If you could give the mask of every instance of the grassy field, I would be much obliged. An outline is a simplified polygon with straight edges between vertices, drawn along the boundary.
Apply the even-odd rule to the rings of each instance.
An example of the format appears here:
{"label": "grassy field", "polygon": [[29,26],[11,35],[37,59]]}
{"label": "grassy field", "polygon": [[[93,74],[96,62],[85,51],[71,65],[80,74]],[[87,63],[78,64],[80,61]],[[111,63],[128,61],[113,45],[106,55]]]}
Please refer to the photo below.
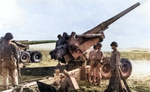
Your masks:
{"label": "grassy field", "polygon": [[[121,52],[121,57],[123,58],[127,58],[133,60],[150,60],[150,53],[148,52],[142,52],[138,51],[140,52],[136,52],[132,51],[134,52]],[[105,57],[106,56],[110,56],[111,53],[109,52],[104,52]]]}
{"label": "grassy field", "polygon": [[148,52],[121,52],[122,57],[127,58],[133,60],[150,60],[150,53]]}
{"label": "grassy field", "polygon": [[[43,58],[41,62],[39,63],[26,63],[25,65],[28,67],[44,67],[51,66],[55,66],[59,63],[58,62],[57,60],[51,60],[51,58],[49,54],[50,51],[46,50],[40,50],[40,51],[42,54]],[[131,52],[121,52],[121,57],[123,58],[127,58],[133,60],[146,60],[150,61],[150,53],[148,52],[147,52],[135,51],[137,52],[133,51]],[[104,56],[108,56],[109,57],[111,53],[112,52],[104,52]]]}
{"label": "grassy field", "polygon": [[[143,80],[139,80],[141,79],[137,80],[128,78],[130,79],[127,79],[127,81],[128,85],[131,91],[132,92],[150,92],[150,87],[149,80],[150,82],[150,77]],[[99,86],[96,86],[92,83],[90,83],[86,81],[81,81],[77,83],[80,85],[80,91],[78,92],[104,92],[105,88],[106,90],[109,82],[109,80],[102,80],[99,88]]]}

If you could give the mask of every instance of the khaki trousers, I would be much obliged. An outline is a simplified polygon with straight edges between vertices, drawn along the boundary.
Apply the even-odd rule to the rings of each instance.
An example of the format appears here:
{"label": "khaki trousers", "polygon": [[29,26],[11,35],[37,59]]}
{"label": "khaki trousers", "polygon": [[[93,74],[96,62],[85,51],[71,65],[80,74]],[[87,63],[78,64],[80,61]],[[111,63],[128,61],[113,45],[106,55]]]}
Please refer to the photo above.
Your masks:
{"label": "khaki trousers", "polygon": [[[2,63],[2,68],[3,82],[3,86],[8,86],[9,84],[9,75],[11,77],[12,83],[13,86],[18,85],[18,73],[17,69],[16,62],[14,62],[11,60],[4,60]],[[12,62],[13,62],[13,63],[12,64]]]}
{"label": "khaki trousers", "polygon": [[90,75],[93,73],[94,76],[99,75],[100,71],[101,64],[97,61],[93,61],[95,60],[91,61],[90,66]]}
{"label": "khaki trousers", "polygon": [[[100,83],[100,81],[102,77],[100,71],[101,64],[97,61],[93,61],[95,60],[91,61],[90,66],[90,70],[88,79],[91,83],[93,81],[94,82],[96,80],[96,76],[98,80],[97,79],[99,85]],[[93,72],[93,80],[92,79],[91,81],[91,76]]]}

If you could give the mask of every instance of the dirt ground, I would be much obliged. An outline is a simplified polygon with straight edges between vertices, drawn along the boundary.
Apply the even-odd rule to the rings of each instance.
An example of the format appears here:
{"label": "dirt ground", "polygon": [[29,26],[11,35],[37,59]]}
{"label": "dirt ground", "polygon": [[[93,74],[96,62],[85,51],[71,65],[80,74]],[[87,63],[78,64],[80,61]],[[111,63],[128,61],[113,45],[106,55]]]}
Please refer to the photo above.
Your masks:
{"label": "dirt ground", "polygon": [[[133,67],[131,76],[127,79],[127,82],[130,88],[133,92],[150,92],[150,67],[149,69],[150,65],[150,61],[145,61],[135,60],[130,62],[132,62],[132,67]],[[108,84],[108,80],[102,80],[101,87],[95,87],[94,85],[90,84],[87,85],[87,82],[86,85],[88,86],[85,86],[85,84],[82,82],[79,83],[79,84],[81,87],[81,89],[88,90],[93,90],[90,88],[94,88],[94,89],[98,91],[96,92],[103,92],[104,90],[105,89],[106,89]],[[0,85],[2,85],[2,76],[0,76]]]}
{"label": "dirt ground", "polygon": [[[149,70],[150,65],[150,61],[140,61],[136,60],[135,62],[135,60],[130,62],[132,62],[132,72],[131,76],[127,79],[127,82],[130,88],[131,92],[150,92],[150,68]],[[101,83],[100,87],[94,86],[94,85],[84,81],[80,81],[79,83],[81,90],[79,91],[84,92],[89,92],[87,91],[96,92],[105,92],[103,91],[107,88],[109,81],[110,80],[102,80]]]}

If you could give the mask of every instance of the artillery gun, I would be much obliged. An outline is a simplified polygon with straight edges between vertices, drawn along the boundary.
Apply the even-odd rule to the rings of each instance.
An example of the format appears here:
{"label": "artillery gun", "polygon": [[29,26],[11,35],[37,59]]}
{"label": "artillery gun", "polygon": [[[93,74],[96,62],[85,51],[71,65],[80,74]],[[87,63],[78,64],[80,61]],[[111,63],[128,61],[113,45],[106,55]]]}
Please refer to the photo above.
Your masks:
{"label": "artillery gun", "polygon": [[[73,31],[71,35],[66,34],[68,33],[63,33],[62,38],[56,42],[56,48],[49,53],[52,59],[58,60],[63,63],[72,64],[76,62],[76,63],[80,63],[80,66],[82,61],[82,63],[88,59],[85,56],[84,52],[92,46],[97,43],[102,42],[105,37],[103,32],[108,28],[108,26],[126,14],[141,4],[139,3],[137,3],[123,11],[115,16],[103,22],[97,26],[92,29],[87,31],[81,35],[78,35],[74,32]],[[122,74],[125,78],[128,78],[130,75],[132,71],[132,66],[130,60],[125,58],[122,58],[120,62],[121,62],[121,66]],[[104,58],[103,61],[104,62],[101,73],[102,71],[103,78],[109,78],[110,76],[110,62],[108,58]]]}

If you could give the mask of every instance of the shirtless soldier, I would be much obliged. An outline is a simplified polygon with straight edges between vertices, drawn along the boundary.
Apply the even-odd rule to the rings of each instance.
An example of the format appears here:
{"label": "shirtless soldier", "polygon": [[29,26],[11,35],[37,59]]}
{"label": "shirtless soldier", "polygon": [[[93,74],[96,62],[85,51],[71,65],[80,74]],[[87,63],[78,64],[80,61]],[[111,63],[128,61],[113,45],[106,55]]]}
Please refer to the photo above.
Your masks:
{"label": "shirtless soldier", "polygon": [[[89,82],[95,82],[95,79],[98,79],[96,81],[98,86],[99,86],[101,78],[102,78],[100,71],[101,62],[103,55],[101,50],[100,52],[102,45],[100,43],[96,43],[98,44],[94,45],[94,50],[91,51],[89,56],[90,62],[90,70],[88,78]],[[93,72],[93,80],[91,80],[91,76]]]}
{"label": "shirtless soldier", "polygon": [[13,87],[17,86],[18,84],[18,73],[17,66],[17,62],[19,55],[19,49],[16,44],[14,44],[10,41],[13,39],[13,35],[10,33],[6,33],[4,37],[5,40],[4,43],[1,44],[0,50],[1,54],[0,52],[1,59],[0,57],[2,64],[2,69],[3,81],[3,85],[4,89],[8,89],[9,81],[9,75],[11,78]]}

